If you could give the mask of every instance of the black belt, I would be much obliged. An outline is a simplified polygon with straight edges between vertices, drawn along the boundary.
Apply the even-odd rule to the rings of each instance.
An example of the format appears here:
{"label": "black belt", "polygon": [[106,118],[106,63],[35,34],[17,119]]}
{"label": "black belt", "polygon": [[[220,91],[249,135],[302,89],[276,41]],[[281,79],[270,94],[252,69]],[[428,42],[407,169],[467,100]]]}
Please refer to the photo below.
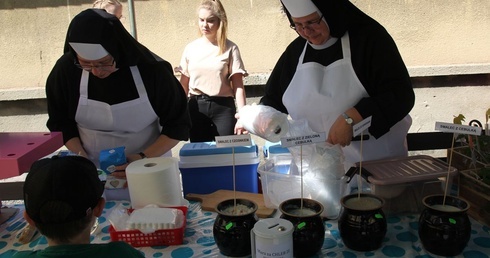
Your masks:
{"label": "black belt", "polygon": [[231,97],[214,96],[210,96],[206,94],[196,95],[189,94],[191,99],[195,99],[200,100],[198,99],[207,100],[213,100],[227,98],[233,98]]}
{"label": "black belt", "polygon": [[192,95],[191,93],[190,98],[193,99],[201,99],[208,100],[212,98],[210,96],[205,94],[199,95]]}

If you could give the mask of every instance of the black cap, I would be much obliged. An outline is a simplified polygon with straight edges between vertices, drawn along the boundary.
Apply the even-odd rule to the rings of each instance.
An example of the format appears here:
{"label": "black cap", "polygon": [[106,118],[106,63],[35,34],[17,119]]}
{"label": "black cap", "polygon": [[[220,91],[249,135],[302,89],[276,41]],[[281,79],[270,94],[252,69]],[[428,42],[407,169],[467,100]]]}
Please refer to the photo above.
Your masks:
{"label": "black cap", "polygon": [[97,167],[89,160],[80,156],[69,156],[61,157],[56,156],[35,161],[32,166],[26,178],[24,186],[24,198],[25,208],[27,213],[31,219],[38,223],[47,224],[60,224],[80,219],[86,216],[97,204],[103,193],[104,187],[98,176]]}

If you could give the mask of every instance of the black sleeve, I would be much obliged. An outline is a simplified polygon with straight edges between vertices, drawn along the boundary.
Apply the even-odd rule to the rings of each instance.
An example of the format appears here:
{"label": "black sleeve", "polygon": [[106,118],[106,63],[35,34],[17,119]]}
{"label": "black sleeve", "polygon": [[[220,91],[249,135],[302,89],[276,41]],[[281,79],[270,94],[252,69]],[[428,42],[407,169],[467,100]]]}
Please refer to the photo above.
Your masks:
{"label": "black sleeve", "polygon": [[155,64],[139,65],[143,80],[148,93],[149,100],[155,112],[159,118],[159,122],[162,127],[161,133],[171,138],[184,141],[188,140],[191,123],[187,107],[187,98],[183,89],[176,77],[174,75],[170,63],[162,61]]}
{"label": "black sleeve", "polygon": [[58,60],[47,78],[46,87],[45,86],[47,100],[48,116],[47,126],[50,131],[55,131],[62,132],[64,143],[75,137],[79,137],[78,129],[75,119],[76,110],[78,105],[80,80],[82,70],[74,66],[72,57],[65,55]]}
{"label": "black sleeve", "polygon": [[265,92],[263,97],[261,98],[260,103],[264,105],[270,106],[281,112],[288,114],[288,112],[282,101],[282,98],[292,79],[296,71],[298,61],[306,42],[302,37],[298,37],[287,47],[277,62],[265,86]]}
{"label": "black sleeve", "polygon": [[362,117],[365,118],[372,116],[372,122],[369,131],[374,137],[378,138],[390,130],[390,128],[407,115],[411,110],[415,101],[415,97],[410,78],[406,67],[394,41],[385,29],[377,23],[360,27],[354,30],[349,30],[349,35],[351,44],[352,60],[354,69],[359,79],[364,86],[370,97],[361,99],[354,107],[358,110]]}

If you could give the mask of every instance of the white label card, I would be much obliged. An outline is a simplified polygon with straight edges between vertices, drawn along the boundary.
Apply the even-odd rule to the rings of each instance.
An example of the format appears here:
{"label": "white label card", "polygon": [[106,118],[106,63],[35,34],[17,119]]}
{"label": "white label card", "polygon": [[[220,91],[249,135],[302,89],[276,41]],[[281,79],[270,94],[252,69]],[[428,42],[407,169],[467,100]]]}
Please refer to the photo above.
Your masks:
{"label": "white label card", "polygon": [[456,124],[450,123],[436,122],[435,126],[435,130],[438,130],[444,132],[448,132],[464,134],[475,135],[481,135],[482,128],[481,127],[466,125]]}
{"label": "white label card", "polygon": [[289,147],[301,145],[317,143],[326,141],[326,134],[327,133],[323,132],[321,133],[317,133],[309,135],[298,136],[290,137],[285,137],[281,138],[281,146],[284,147]]}
{"label": "white label card", "polygon": [[252,142],[250,134],[243,134],[245,135],[240,135],[220,136],[216,136],[215,139],[216,143],[216,147],[226,147],[247,146],[251,146]]}
{"label": "white label card", "polygon": [[353,128],[353,137],[355,137],[359,135],[371,126],[371,124],[372,116],[369,116],[369,117],[354,125]]}

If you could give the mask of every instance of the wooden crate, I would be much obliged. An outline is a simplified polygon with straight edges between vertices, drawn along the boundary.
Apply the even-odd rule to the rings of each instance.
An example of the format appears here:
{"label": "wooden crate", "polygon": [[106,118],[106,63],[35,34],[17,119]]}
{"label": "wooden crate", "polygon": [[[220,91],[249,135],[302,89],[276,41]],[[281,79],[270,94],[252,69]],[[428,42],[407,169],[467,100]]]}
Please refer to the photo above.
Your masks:
{"label": "wooden crate", "polygon": [[459,186],[459,196],[466,200],[470,203],[470,208],[468,212],[469,215],[480,222],[490,227],[490,185],[483,183],[483,181],[479,180],[475,168],[470,170],[466,170],[460,171]]}

